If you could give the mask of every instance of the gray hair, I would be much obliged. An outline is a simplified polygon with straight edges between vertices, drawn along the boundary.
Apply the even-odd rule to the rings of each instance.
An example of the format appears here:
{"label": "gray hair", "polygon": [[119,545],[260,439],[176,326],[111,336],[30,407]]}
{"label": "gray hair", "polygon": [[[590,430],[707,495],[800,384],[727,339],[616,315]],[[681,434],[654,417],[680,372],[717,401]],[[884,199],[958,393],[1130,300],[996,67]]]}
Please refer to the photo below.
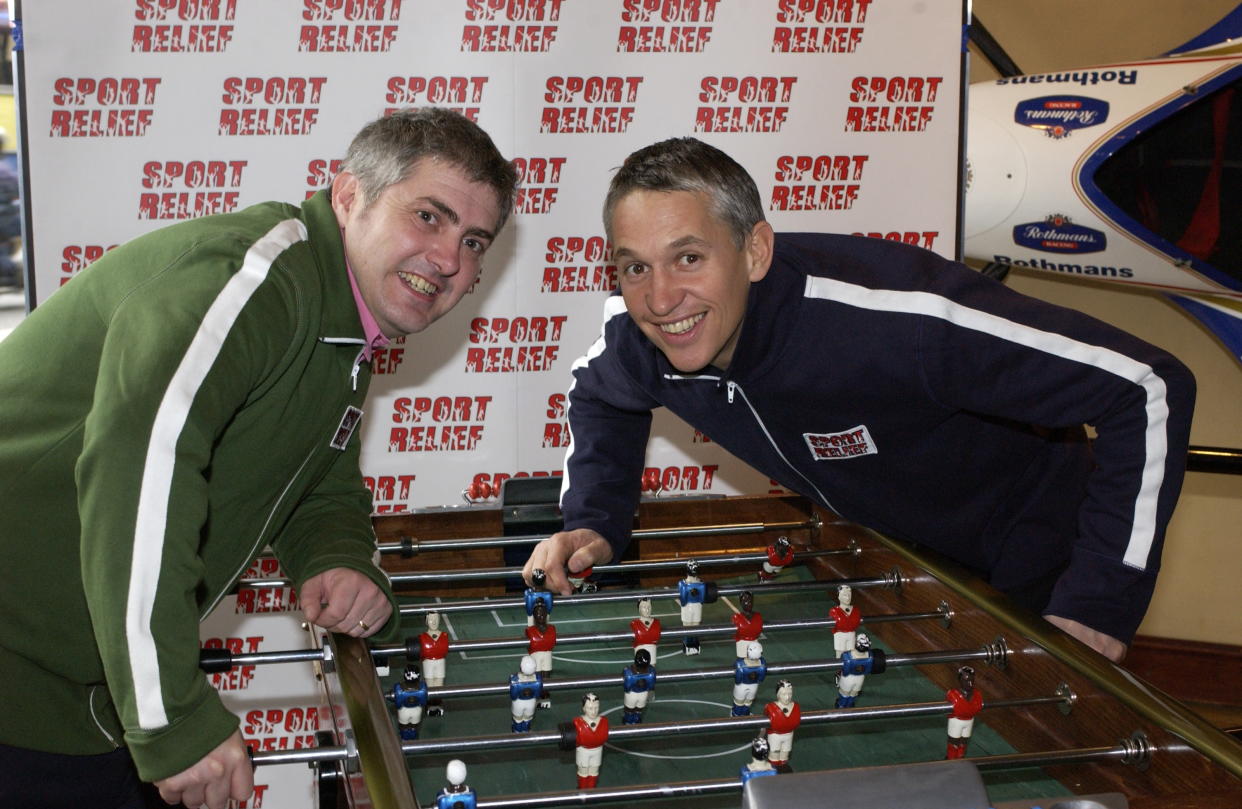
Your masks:
{"label": "gray hair", "polygon": [[389,187],[403,181],[418,162],[426,158],[442,160],[458,168],[471,180],[489,186],[497,195],[500,213],[497,230],[503,227],[513,206],[518,180],[515,168],[500,153],[488,134],[465,116],[444,108],[425,107],[402,109],[368,123],[353,139],[342,164],[342,170],[348,171],[358,178],[364,206],[369,206]]}
{"label": "gray hair", "polygon": [[743,167],[722,151],[694,138],[684,137],[665,140],[643,148],[629,155],[612,179],[602,211],[606,235],[612,240],[612,220],[617,204],[631,192],[642,190],[665,192],[678,191],[701,192],[708,197],[713,215],[728,225],[735,245],[739,250],[743,247],[755,224],[765,220],[761,199],[755,181]]}

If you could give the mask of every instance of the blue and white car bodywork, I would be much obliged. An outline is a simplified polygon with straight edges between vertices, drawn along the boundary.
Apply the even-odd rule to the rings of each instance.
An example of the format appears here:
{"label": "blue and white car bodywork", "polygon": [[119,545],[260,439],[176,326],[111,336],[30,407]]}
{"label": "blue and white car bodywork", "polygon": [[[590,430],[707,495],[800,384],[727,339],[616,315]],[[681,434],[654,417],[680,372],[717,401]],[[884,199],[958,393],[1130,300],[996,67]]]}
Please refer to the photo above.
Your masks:
{"label": "blue and white car bodywork", "polygon": [[1010,77],[970,85],[968,120],[965,237],[965,256],[979,261],[1143,287],[1163,292],[1209,328],[1242,360],[1242,4],[1209,30],[1177,50],[1152,60],[1053,73]]}

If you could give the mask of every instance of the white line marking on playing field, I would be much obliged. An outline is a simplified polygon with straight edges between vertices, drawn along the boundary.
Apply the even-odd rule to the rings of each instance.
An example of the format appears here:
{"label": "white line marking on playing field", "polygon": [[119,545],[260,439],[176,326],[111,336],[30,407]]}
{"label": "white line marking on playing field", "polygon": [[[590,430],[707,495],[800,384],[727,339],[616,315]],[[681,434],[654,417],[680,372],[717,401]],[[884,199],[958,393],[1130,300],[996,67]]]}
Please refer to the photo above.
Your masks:
{"label": "white line marking on playing field", "polygon": [[[664,759],[683,760],[702,759],[733,755],[744,750],[748,751],[752,745],[748,742],[740,746],[712,753],[693,755],[678,755],[642,753],[625,748],[612,743],[605,743],[605,747],[628,755],[654,759]],[[733,706],[704,700],[682,699],[659,700],[661,704],[678,703],[699,704],[713,706],[731,711]],[[604,715],[622,710],[622,706],[618,706],[602,712]]]}

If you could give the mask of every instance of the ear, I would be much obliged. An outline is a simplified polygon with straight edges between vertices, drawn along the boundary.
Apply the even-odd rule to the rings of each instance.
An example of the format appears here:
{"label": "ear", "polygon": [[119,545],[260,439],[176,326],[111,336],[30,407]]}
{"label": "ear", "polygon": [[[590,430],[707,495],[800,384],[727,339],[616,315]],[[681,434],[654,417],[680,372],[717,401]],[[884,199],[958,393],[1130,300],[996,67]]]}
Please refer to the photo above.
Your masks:
{"label": "ear", "polygon": [[760,221],[754,225],[743,250],[747,253],[749,264],[748,280],[752,282],[760,281],[766,276],[771,264],[774,248],[774,232],[770,224],[765,221]]}
{"label": "ear", "polygon": [[360,185],[357,176],[345,170],[337,174],[332,183],[331,203],[340,227],[344,228],[354,207],[363,205]]}

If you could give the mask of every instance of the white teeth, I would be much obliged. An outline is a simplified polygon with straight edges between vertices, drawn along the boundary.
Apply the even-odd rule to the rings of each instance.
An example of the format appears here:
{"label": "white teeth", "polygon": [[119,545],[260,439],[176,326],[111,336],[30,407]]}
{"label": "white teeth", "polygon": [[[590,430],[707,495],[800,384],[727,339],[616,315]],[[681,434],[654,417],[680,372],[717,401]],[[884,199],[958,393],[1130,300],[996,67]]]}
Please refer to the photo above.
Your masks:
{"label": "white teeth", "polygon": [[661,324],[660,328],[663,332],[671,334],[678,334],[685,333],[703,319],[704,314],[698,314],[670,324]]}
{"label": "white teeth", "polygon": [[415,290],[432,296],[438,292],[438,288],[428,281],[416,275],[399,272],[399,277]]}

